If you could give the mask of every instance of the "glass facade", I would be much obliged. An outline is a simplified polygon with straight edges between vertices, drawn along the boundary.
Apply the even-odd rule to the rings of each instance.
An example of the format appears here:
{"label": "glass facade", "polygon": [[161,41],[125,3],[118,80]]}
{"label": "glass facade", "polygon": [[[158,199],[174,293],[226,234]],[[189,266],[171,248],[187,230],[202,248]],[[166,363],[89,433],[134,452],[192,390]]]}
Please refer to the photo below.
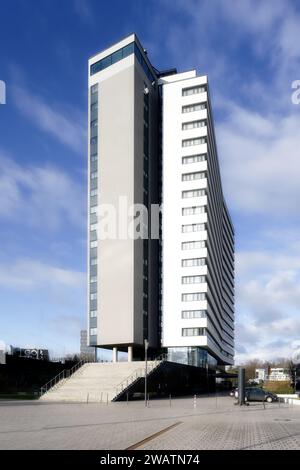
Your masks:
{"label": "glass facade", "polygon": [[90,193],[89,197],[90,217],[90,230],[89,237],[90,241],[89,254],[89,269],[90,273],[89,286],[89,313],[90,335],[89,341],[91,346],[97,344],[97,309],[98,305],[97,292],[97,252],[98,248],[97,235],[97,215],[98,193],[98,83],[90,88],[90,163]]}
{"label": "glass facade", "polygon": [[[143,113],[144,118],[143,129],[143,196],[143,200],[144,206],[148,208],[149,204],[149,123],[149,105],[150,107],[149,98],[149,92],[145,83],[144,84],[144,97],[143,104],[144,108]],[[148,239],[144,239],[143,242],[143,335],[144,339],[148,339],[148,296],[149,274],[149,265],[148,261],[149,253],[149,244]]]}
{"label": "glass facade", "polygon": [[151,83],[155,81],[155,77],[143,56],[143,55],[136,43],[132,42],[124,47],[96,62],[90,66],[90,75],[94,75],[95,73],[99,72],[134,53],[136,57],[143,69],[146,75]]}
{"label": "glass facade", "polygon": [[179,347],[175,348],[168,348],[168,360],[170,361],[188,365],[212,369],[216,369],[217,364],[217,360],[213,357],[204,349],[197,347]]}

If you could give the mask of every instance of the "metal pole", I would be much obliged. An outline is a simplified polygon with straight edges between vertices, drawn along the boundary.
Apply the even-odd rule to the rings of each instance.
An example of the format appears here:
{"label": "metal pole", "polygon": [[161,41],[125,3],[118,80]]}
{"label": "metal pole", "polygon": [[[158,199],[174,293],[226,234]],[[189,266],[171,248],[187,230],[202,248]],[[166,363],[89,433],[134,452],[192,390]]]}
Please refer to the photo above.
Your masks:
{"label": "metal pole", "polygon": [[147,340],[145,338],[144,342],[145,350],[145,392],[144,390],[145,398],[145,407],[147,407],[147,356],[148,344],[149,344]]}
{"label": "metal pole", "polygon": [[244,405],[245,403],[245,368],[241,367],[239,367],[238,372],[238,402],[240,406]]}

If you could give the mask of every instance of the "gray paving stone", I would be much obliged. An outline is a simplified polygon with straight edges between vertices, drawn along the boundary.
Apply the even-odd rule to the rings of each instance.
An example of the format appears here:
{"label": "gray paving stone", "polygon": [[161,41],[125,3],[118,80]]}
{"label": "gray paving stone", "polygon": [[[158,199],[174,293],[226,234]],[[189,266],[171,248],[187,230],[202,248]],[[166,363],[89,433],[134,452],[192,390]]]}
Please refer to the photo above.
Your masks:
{"label": "gray paving stone", "polygon": [[231,397],[214,397],[198,397],[196,409],[193,405],[193,398],[175,399],[170,404],[169,400],[152,400],[148,409],[142,401],[126,403],[94,404],[67,404],[32,402],[28,403],[12,402],[0,402],[0,449],[124,449],[176,423],[180,424],[157,437],[148,441],[141,449],[170,450],[184,449],[188,450],[217,449],[300,449],[300,407],[290,408],[286,405],[268,404],[264,410],[262,404],[252,404],[248,407],[237,407]]}

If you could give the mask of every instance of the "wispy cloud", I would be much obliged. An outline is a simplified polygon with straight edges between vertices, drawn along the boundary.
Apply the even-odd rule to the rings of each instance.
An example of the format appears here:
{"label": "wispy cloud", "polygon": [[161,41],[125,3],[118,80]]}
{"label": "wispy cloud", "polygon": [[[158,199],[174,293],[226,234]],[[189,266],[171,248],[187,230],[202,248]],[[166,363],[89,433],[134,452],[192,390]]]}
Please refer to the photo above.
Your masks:
{"label": "wispy cloud", "polygon": [[[300,322],[299,318],[300,308],[300,246],[297,241],[293,243],[286,241],[285,245],[275,251],[271,249],[242,251],[237,253],[237,309],[239,313],[237,324],[237,359],[242,360],[248,357],[259,357],[269,359],[276,357],[292,357],[294,345],[300,340]],[[270,245],[274,245],[274,240],[270,238]]]}
{"label": "wispy cloud", "polygon": [[217,126],[218,147],[220,150],[225,187],[231,207],[243,213],[258,214],[263,215],[269,220],[280,212],[282,217],[286,219],[291,217],[298,218],[300,191],[299,181],[300,177],[300,149],[298,143],[298,131],[300,124],[300,115],[283,116],[276,114],[263,115],[241,107],[232,103],[226,103],[227,118]]}
{"label": "wispy cloud", "polygon": [[83,155],[85,151],[86,137],[86,132],[84,122],[84,116],[79,113],[78,110],[72,109],[66,106],[63,111],[56,106],[48,103],[41,97],[34,95],[24,88],[19,86],[13,86],[12,91],[15,104],[22,114],[28,118],[38,127],[51,135],[63,144],[67,146],[77,153]]}
{"label": "wispy cloud", "polygon": [[39,230],[56,230],[71,223],[74,226],[82,226],[85,216],[85,202],[80,185],[62,170],[56,167],[47,165],[43,166],[30,166],[20,165],[6,155],[0,149],[0,218],[9,220],[26,225],[30,225],[41,228]]}
{"label": "wispy cloud", "polygon": [[56,288],[67,289],[83,289],[85,285],[85,277],[84,273],[72,270],[69,270],[52,265],[46,264],[34,259],[28,258],[13,261],[8,264],[0,264],[0,286],[14,290],[36,290],[44,287],[48,289]]}
{"label": "wispy cloud", "polygon": [[94,16],[90,2],[87,0],[74,0],[74,8],[75,12],[83,21],[89,25],[93,25],[94,23]]}

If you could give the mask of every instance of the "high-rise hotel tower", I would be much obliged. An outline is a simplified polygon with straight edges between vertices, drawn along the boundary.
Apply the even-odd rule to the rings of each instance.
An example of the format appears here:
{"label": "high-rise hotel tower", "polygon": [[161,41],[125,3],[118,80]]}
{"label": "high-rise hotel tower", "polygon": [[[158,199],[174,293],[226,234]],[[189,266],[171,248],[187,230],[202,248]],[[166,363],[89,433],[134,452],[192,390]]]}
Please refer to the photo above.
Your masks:
{"label": "high-rise hotel tower", "polygon": [[[128,360],[142,357],[145,338],[153,353],[162,349],[167,350],[171,361],[201,366],[233,363],[234,348],[234,231],[223,195],[210,100],[207,76],[197,76],[196,71],[177,73],[175,68],[161,72],[152,66],[136,35],[133,34],[91,58],[88,66],[89,80],[88,217],[88,318],[89,342],[91,346],[113,349],[113,360],[117,360],[117,350],[128,352]],[[151,207],[158,204],[162,207],[159,223],[159,238],[145,238],[132,238],[122,229],[120,220],[132,205],[147,207],[151,225]],[[103,236],[103,226],[108,223],[107,213],[112,214],[111,207],[116,209],[115,235]]]}

